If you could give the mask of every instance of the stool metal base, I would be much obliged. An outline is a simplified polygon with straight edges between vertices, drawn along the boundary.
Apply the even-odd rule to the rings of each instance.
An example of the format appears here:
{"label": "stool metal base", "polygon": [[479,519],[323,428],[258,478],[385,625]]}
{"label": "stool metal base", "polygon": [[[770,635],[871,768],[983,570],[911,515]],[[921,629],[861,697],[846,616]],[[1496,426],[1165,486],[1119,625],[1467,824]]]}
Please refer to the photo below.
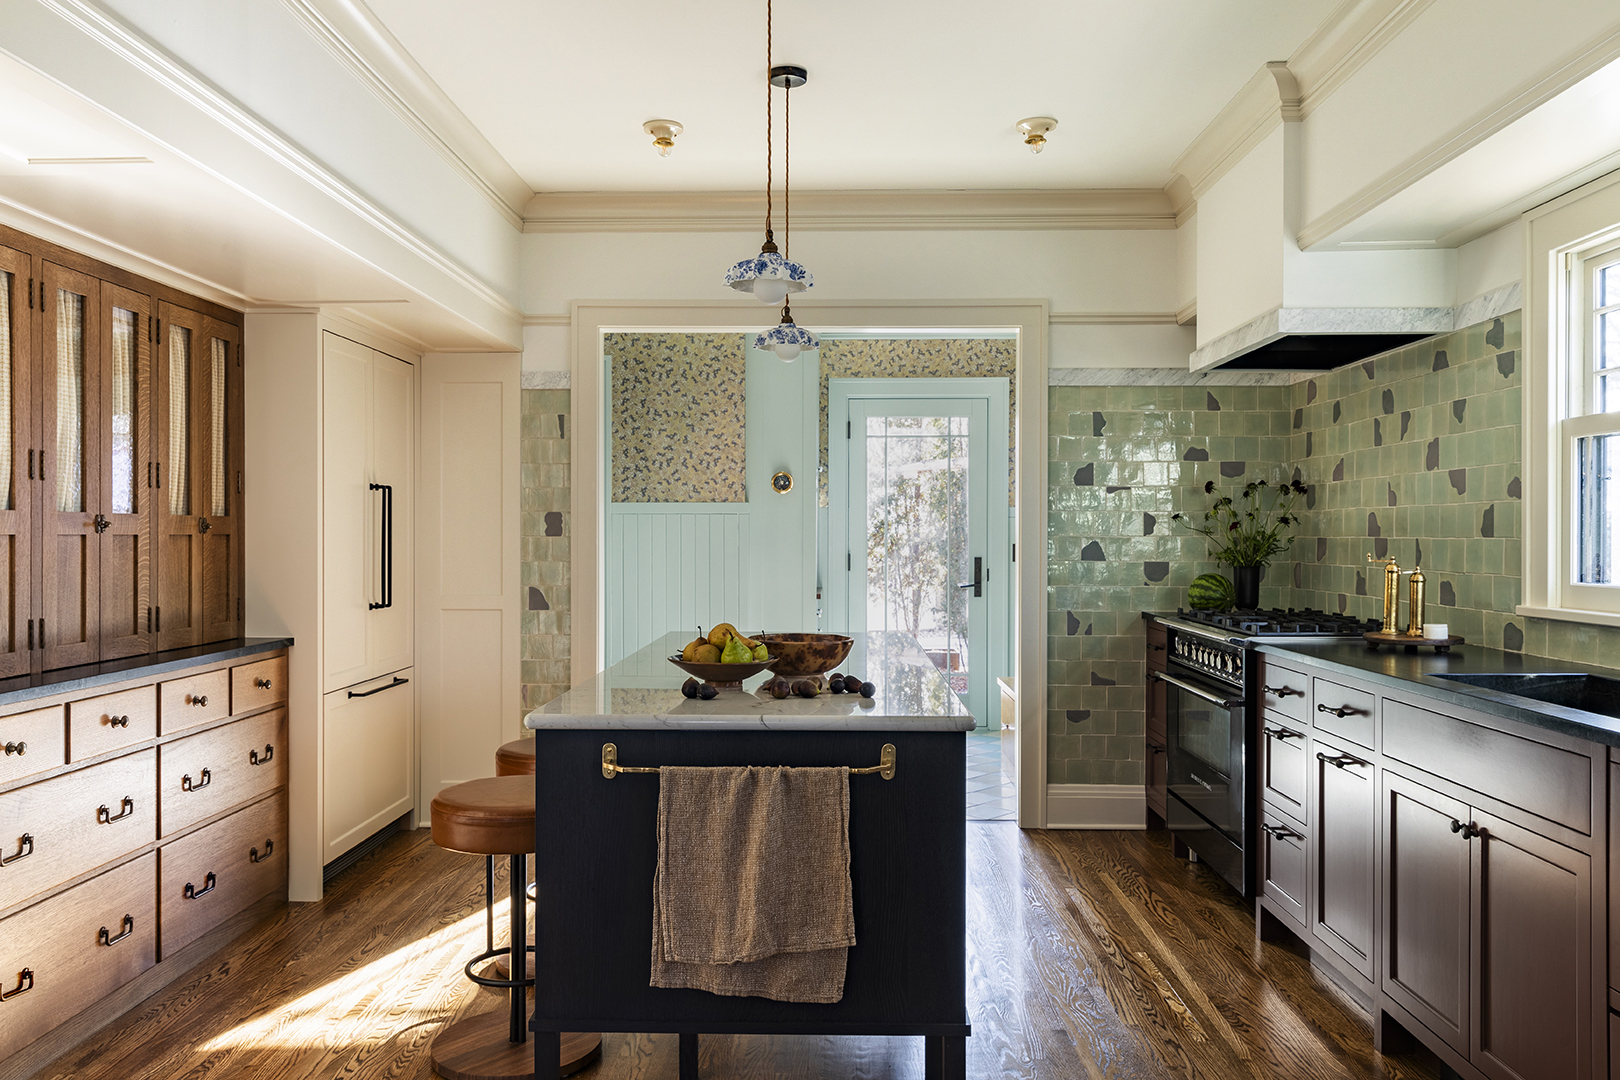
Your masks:
{"label": "stool metal base", "polygon": [[[510,1043],[507,1038],[505,1014],[498,1011],[461,1020],[444,1028],[432,1041],[430,1056],[435,1071],[447,1080],[532,1080],[536,1079],[534,1046],[529,1043]],[[602,1055],[600,1034],[563,1033],[558,1076],[565,1077],[595,1062]]]}

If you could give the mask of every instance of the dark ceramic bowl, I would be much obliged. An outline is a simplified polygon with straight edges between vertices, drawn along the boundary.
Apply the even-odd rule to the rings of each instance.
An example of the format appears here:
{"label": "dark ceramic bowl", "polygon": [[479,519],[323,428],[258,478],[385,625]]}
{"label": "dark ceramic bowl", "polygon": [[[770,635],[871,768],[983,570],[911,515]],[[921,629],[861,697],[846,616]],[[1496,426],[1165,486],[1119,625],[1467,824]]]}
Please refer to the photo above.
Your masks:
{"label": "dark ceramic bowl", "polygon": [[758,634],[756,639],[765,643],[771,656],[776,658],[775,674],[789,678],[818,675],[834,671],[848,656],[853,646],[853,638],[843,635],[819,633]]}
{"label": "dark ceramic bowl", "polygon": [[693,677],[721,688],[738,688],[744,679],[771,669],[778,659],[773,656],[764,661],[752,661],[741,663],[705,663],[685,661],[678,654],[667,657],[670,662]]}

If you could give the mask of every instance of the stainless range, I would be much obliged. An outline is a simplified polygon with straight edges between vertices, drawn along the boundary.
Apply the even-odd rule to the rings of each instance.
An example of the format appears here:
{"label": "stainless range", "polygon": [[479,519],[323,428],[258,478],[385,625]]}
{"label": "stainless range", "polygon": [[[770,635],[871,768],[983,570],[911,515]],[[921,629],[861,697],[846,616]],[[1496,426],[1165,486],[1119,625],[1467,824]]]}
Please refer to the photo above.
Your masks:
{"label": "stainless range", "polygon": [[1245,896],[1253,895],[1255,836],[1258,820],[1258,790],[1248,764],[1257,760],[1260,690],[1250,649],[1259,644],[1277,641],[1304,642],[1358,637],[1379,624],[1318,611],[1274,610],[1224,613],[1178,610],[1175,615],[1154,616],[1166,629],[1166,672],[1149,674],[1166,683],[1167,770],[1167,822],[1179,850],[1190,849]]}

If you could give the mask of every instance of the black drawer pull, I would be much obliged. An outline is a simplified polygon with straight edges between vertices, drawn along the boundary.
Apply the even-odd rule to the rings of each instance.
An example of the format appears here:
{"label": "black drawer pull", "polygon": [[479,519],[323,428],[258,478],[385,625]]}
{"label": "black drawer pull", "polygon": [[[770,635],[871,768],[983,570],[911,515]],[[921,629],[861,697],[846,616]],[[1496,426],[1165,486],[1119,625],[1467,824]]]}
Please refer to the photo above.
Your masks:
{"label": "black drawer pull", "polygon": [[205,707],[208,705],[208,697],[205,695],[191,697],[189,704],[194,706]]}
{"label": "black drawer pull", "polygon": [[208,872],[205,878],[205,887],[200,890],[196,890],[193,884],[189,882],[184,887],[183,893],[184,899],[197,899],[213,891],[216,886],[216,875],[212,872]]}
{"label": "black drawer pull", "polygon": [[22,741],[5,743],[4,752],[7,756],[15,755],[24,756],[26,751],[26,743]]}
{"label": "black drawer pull", "polygon": [[135,810],[134,798],[126,796],[121,801],[120,805],[121,809],[119,814],[112,815],[109,808],[104,804],[97,809],[97,822],[103,824],[108,824],[116,822],[130,816]]}
{"label": "black drawer pull", "polygon": [[267,690],[271,688],[272,684],[271,679],[255,677],[252,684],[257,688]]}
{"label": "black drawer pull", "polygon": [[357,693],[351,690],[347,695],[348,698],[362,698],[371,696],[393,688],[398,686],[407,684],[409,680],[395,676],[391,683],[363,692]]}
{"label": "black drawer pull", "polygon": [[211,782],[211,771],[205,767],[201,772],[201,782],[194,782],[189,774],[183,776],[181,783],[182,790],[186,792],[192,792],[200,790],[208,786]]}
{"label": "black drawer pull", "polygon": [[111,936],[108,928],[104,926],[99,929],[98,940],[101,945],[112,946],[131,936],[134,931],[134,921],[131,915],[126,914],[121,923],[121,932],[115,936]]}
{"label": "black drawer pull", "polygon": [[1331,714],[1341,718],[1351,715],[1361,715],[1362,711],[1350,706],[1345,706],[1336,708],[1332,708],[1322,703],[1318,703],[1317,708],[1317,712]]}
{"label": "black drawer pull", "polygon": [[1304,692],[1285,685],[1277,687],[1265,686],[1261,687],[1265,693],[1271,694],[1279,698],[1285,698],[1291,695],[1304,696]]}
{"label": "black drawer pull", "polygon": [[250,750],[250,764],[254,766],[258,766],[269,762],[273,759],[274,749],[273,745],[267,744],[262,758],[257,750]]}
{"label": "black drawer pull", "polygon": [[1296,837],[1304,840],[1303,836],[1283,826],[1268,824],[1262,824],[1261,829],[1276,839],[1286,839],[1292,837]]}
{"label": "black drawer pull", "polygon": [[1166,651],[1166,645],[1150,642],[1148,646],[1150,650],[1162,652]]}
{"label": "black drawer pull", "polygon": [[1453,833],[1460,833],[1465,840],[1484,835],[1485,831],[1472,822],[1464,824],[1454,819],[1451,823],[1450,828]]}
{"label": "black drawer pull", "polygon": [[1342,769],[1348,765],[1367,766],[1369,763],[1351,755],[1341,753],[1331,757],[1319,751],[1316,755],[1318,760]]}
{"label": "black drawer pull", "polygon": [[1291,738],[1304,738],[1303,734],[1286,728],[1263,726],[1262,730],[1267,735],[1276,739],[1285,741]]}
{"label": "black drawer pull", "polygon": [[32,989],[34,984],[34,975],[30,968],[24,968],[19,973],[18,986],[10,991],[0,991],[0,1001],[4,1001],[25,993]]}
{"label": "black drawer pull", "polygon": [[0,868],[29,857],[34,851],[34,840],[31,834],[23,833],[19,840],[17,853],[8,859],[0,852]]}
{"label": "black drawer pull", "polygon": [[274,846],[273,839],[266,839],[263,855],[261,855],[257,847],[250,849],[250,862],[255,864],[266,860],[272,855]]}
{"label": "black drawer pull", "polygon": [[1166,747],[1150,743],[1148,745],[1149,751],[1153,754],[1162,754],[1166,752]]}
{"label": "black drawer pull", "polygon": [[116,715],[109,715],[106,719],[110,727],[127,728],[131,718],[127,715],[120,716]]}

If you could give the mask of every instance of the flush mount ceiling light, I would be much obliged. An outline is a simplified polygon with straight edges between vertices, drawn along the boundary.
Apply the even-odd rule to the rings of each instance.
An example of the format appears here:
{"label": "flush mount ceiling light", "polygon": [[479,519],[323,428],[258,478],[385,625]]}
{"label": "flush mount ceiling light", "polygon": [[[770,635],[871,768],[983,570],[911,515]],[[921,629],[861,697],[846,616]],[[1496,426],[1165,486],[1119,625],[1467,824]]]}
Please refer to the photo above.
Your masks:
{"label": "flush mount ceiling light", "polygon": [[[767,208],[765,238],[759,254],[742,260],[732,266],[725,276],[725,284],[734,290],[751,294],[763,303],[774,305],[783,302],[790,293],[803,291],[813,285],[813,277],[806,268],[785,258],[774,241],[773,227],[772,89],[781,85],[788,94],[793,87],[803,85],[807,77],[805,69],[796,67],[771,67],[771,2],[767,0],[767,65],[769,72],[767,84]],[[790,147],[790,127],[785,134],[785,147]]]}
{"label": "flush mount ceiling light", "polygon": [[645,122],[642,127],[647,134],[654,136],[654,145],[661,157],[668,157],[672,151],[675,137],[681,134],[683,127],[680,123],[665,119],[656,119]]}
{"label": "flush mount ceiling light", "polygon": [[1046,135],[1058,126],[1058,121],[1050,117],[1028,117],[1016,123],[1015,128],[1025,136],[1024,143],[1030,147],[1032,153],[1040,154],[1046,143]]}

